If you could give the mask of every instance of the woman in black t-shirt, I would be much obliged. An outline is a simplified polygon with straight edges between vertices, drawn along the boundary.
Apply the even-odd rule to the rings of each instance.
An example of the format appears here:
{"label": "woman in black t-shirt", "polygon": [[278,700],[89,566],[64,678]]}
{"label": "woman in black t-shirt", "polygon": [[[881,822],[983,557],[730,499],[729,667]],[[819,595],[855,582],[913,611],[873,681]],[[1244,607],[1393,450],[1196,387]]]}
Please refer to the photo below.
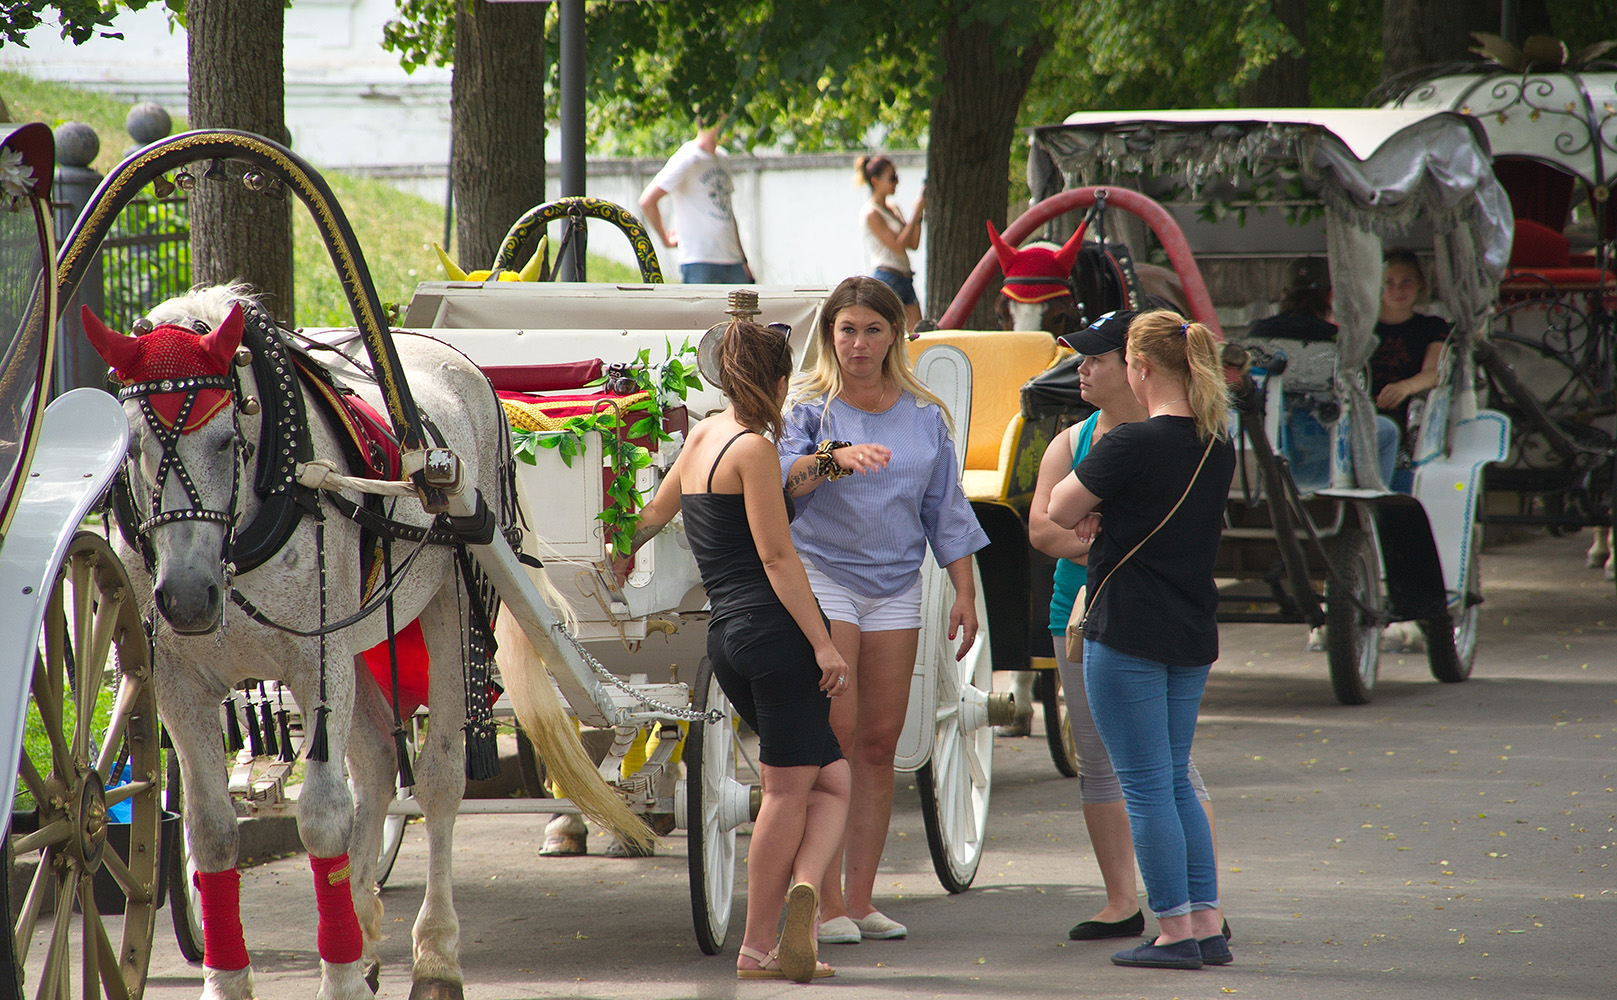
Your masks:
{"label": "woman in black t-shirt", "polygon": [[1130,386],[1150,417],[1117,427],[1094,445],[1075,471],[1052,490],[1048,516],[1092,543],[1084,649],[1085,687],[1097,727],[1123,787],[1135,851],[1161,933],[1111,957],[1115,965],[1189,969],[1232,961],[1222,924],[1211,831],[1188,780],[1188,761],[1200,702],[1211,664],[1218,656],[1214,565],[1234,463],[1227,422],[1228,398],[1215,340],[1207,328],[1168,310],[1138,316],[1129,326],[1126,361]]}

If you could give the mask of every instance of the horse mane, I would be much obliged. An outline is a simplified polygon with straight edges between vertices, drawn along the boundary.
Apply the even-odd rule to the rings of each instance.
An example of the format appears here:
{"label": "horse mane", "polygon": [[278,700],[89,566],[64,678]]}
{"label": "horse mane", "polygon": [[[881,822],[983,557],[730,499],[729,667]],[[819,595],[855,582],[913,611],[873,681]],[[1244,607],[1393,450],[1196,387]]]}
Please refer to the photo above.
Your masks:
{"label": "horse mane", "polygon": [[214,328],[225,319],[233,305],[238,302],[259,303],[259,297],[253,293],[252,286],[244,282],[194,287],[188,293],[167,300],[154,307],[147,315],[154,324],[175,323],[198,318]]}

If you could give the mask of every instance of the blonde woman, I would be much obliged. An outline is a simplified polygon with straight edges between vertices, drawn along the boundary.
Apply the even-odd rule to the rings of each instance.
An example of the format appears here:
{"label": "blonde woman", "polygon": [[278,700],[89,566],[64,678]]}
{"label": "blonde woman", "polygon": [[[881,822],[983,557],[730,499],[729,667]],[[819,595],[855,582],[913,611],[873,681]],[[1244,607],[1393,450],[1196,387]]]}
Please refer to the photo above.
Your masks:
{"label": "blonde woman", "polygon": [[871,895],[890,820],[896,746],[904,723],[921,619],[919,572],[928,544],[955,586],[957,597],[950,611],[949,639],[960,638],[959,657],[971,648],[978,630],[971,555],[989,542],[960,487],[950,419],[940,400],[913,376],[904,349],[904,307],[887,284],[862,275],[844,280],[826,300],[816,334],[818,354],[815,370],[793,382],[780,449],[783,481],[801,509],[791,534],[819,604],[831,622],[831,636],[851,670],[850,690],[831,704],[831,724],[853,770],[845,847],[832,862],[820,894],[820,942],[843,943],[906,937],[907,927],[876,910]]}
{"label": "blonde woman", "polygon": [[1211,828],[1189,780],[1189,759],[1198,711],[1211,663],[1218,657],[1217,594],[1213,571],[1235,459],[1227,428],[1227,395],[1215,339],[1206,327],[1165,310],[1141,314],[1129,325],[1126,350],[1128,384],[1148,419],[1119,425],[1094,444],[1075,470],[1051,489],[1049,520],[1091,544],[1084,649],[1084,684],[1094,721],[1123,789],[1134,849],[1161,933],[1111,957],[1114,965],[1193,969],[1232,961],[1222,922]]}

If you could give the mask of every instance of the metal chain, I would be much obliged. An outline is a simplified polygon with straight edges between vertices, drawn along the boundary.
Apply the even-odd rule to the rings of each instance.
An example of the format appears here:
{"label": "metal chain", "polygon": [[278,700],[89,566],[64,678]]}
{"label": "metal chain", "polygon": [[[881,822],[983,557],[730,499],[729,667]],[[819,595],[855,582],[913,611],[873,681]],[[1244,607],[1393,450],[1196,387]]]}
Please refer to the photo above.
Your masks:
{"label": "metal chain", "polygon": [[551,626],[553,631],[566,639],[579,653],[597,675],[606,682],[628,694],[642,704],[684,721],[716,724],[724,718],[724,713],[721,709],[713,708],[701,713],[691,709],[672,706],[650,697],[638,691],[609,670],[585,648],[578,638],[571,633],[562,622],[558,621]]}

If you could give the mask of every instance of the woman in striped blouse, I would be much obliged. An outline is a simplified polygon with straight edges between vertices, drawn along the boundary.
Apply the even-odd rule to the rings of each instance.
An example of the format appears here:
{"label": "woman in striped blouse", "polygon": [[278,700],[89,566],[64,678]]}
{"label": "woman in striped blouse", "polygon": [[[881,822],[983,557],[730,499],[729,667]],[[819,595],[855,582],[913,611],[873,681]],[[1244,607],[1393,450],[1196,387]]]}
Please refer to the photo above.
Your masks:
{"label": "woman in striped blouse", "polygon": [[833,862],[821,891],[821,943],[856,943],[863,938],[902,938],[908,929],[875,909],[872,899],[876,870],[890,825],[896,746],[904,724],[921,620],[919,571],[928,545],[953,582],[957,596],[950,613],[949,639],[960,638],[959,657],[971,648],[978,630],[971,556],[989,542],[960,487],[950,418],[941,401],[912,374],[904,347],[905,311],[895,292],[875,278],[857,276],[843,281],[826,300],[816,334],[818,354],[814,369],[794,381],[779,448],[784,482],[801,509],[791,531],[816,597],[831,623],[831,637],[852,671],[851,691],[831,705],[831,723],[852,767],[852,790],[844,850]]}

